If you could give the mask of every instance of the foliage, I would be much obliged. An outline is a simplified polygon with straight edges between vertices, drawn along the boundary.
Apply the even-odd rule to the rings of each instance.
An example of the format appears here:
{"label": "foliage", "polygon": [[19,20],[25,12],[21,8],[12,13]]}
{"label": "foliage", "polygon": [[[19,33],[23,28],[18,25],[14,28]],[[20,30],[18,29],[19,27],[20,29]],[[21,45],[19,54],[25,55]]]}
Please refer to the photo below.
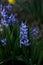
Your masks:
{"label": "foliage", "polygon": [[[14,26],[12,30],[13,31],[10,31],[10,27],[6,28],[7,27],[3,27],[3,30],[2,35],[0,39],[6,38],[7,40],[7,41],[6,45],[4,45],[0,42],[1,43],[0,47],[1,45],[0,50],[0,64],[2,64],[8,60],[11,59],[12,59],[16,60],[14,59],[18,60],[23,61],[27,63],[27,65],[32,65],[37,64],[35,65],[40,65],[41,62],[43,58],[43,38],[40,42],[37,40],[37,36],[33,36],[30,34],[29,33],[30,41],[30,45],[26,47],[24,46],[23,45],[20,49],[19,39],[20,41],[19,36],[19,31],[20,33],[19,29],[20,31],[20,27],[19,23],[15,23],[17,24],[14,24]],[[29,32],[29,31],[28,30],[28,32]]]}
{"label": "foliage", "polygon": [[29,18],[33,18],[31,19],[36,20],[40,23],[43,23],[43,0],[26,0],[20,1],[16,0],[18,5],[22,8],[23,8],[24,11],[28,14]]}

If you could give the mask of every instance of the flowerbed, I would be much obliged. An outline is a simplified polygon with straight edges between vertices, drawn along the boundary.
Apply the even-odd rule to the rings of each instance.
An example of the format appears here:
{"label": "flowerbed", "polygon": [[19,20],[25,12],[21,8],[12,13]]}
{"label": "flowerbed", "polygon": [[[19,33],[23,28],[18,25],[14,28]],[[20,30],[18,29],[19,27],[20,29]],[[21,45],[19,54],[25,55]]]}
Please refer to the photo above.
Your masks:
{"label": "flowerbed", "polygon": [[29,26],[27,21],[23,21],[23,20],[19,22],[19,20],[15,15],[15,14],[11,12],[13,6],[9,4],[5,5],[7,6],[0,4],[0,15],[1,13],[0,18],[0,64],[3,65],[3,64],[6,65],[7,62],[8,64],[8,62],[13,65],[15,64],[13,63],[19,63],[19,61],[22,65],[23,63],[21,62],[23,62],[28,65],[42,65],[43,64],[42,60],[43,62],[43,37],[40,41],[39,43],[37,36],[38,38],[39,31],[36,27],[32,28],[30,25]]}

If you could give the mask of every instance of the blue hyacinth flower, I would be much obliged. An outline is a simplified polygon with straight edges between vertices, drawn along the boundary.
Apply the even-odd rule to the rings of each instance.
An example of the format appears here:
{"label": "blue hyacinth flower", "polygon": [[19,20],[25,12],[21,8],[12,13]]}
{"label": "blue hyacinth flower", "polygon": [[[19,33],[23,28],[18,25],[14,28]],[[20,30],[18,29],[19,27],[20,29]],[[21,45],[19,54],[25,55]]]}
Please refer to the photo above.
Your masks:
{"label": "blue hyacinth flower", "polygon": [[6,12],[4,7],[3,10],[1,12],[1,17],[2,15],[4,19],[8,18],[7,14],[7,10]]}
{"label": "blue hyacinth flower", "polygon": [[12,8],[13,7],[9,4],[7,5],[6,6],[7,10],[9,10],[9,12]]}
{"label": "blue hyacinth flower", "polygon": [[17,21],[17,20],[13,14],[12,13],[9,17],[8,21],[9,21],[11,25],[12,23],[12,25],[16,23]]}
{"label": "blue hyacinth flower", "polygon": [[30,33],[30,34],[35,35],[37,35],[39,33],[37,29],[35,27]]}
{"label": "blue hyacinth flower", "polygon": [[6,45],[6,41],[7,43],[6,39],[7,38],[1,40],[2,45]]}
{"label": "blue hyacinth flower", "polygon": [[6,27],[10,26],[9,25],[7,21],[3,19],[1,19],[1,24]]}

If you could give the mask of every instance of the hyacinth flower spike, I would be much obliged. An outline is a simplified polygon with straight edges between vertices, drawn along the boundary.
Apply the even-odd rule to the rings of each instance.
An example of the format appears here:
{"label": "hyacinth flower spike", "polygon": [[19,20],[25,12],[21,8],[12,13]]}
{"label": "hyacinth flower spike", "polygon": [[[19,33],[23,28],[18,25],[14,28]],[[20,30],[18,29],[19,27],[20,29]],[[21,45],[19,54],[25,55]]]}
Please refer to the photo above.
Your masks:
{"label": "hyacinth flower spike", "polygon": [[22,45],[27,46],[31,45],[30,44],[29,40],[28,39],[28,26],[22,22],[20,28],[20,47],[22,47]]}

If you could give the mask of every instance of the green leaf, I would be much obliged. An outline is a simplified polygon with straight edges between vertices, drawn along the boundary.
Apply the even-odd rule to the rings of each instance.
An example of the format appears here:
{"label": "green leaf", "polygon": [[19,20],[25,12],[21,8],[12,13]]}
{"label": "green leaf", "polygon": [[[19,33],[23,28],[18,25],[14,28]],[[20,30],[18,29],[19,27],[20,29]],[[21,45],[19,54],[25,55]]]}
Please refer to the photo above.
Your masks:
{"label": "green leaf", "polygon": [[25,60],[21,57],[23,56],[17,56],[16,59],[20,61],[24,61]]}
{"label": "green leaf", "polygon": [[41,51],[39,55],[38,62],[38,64],[36,65],[41,65],[41,62],[43,58],[43,51]]}

